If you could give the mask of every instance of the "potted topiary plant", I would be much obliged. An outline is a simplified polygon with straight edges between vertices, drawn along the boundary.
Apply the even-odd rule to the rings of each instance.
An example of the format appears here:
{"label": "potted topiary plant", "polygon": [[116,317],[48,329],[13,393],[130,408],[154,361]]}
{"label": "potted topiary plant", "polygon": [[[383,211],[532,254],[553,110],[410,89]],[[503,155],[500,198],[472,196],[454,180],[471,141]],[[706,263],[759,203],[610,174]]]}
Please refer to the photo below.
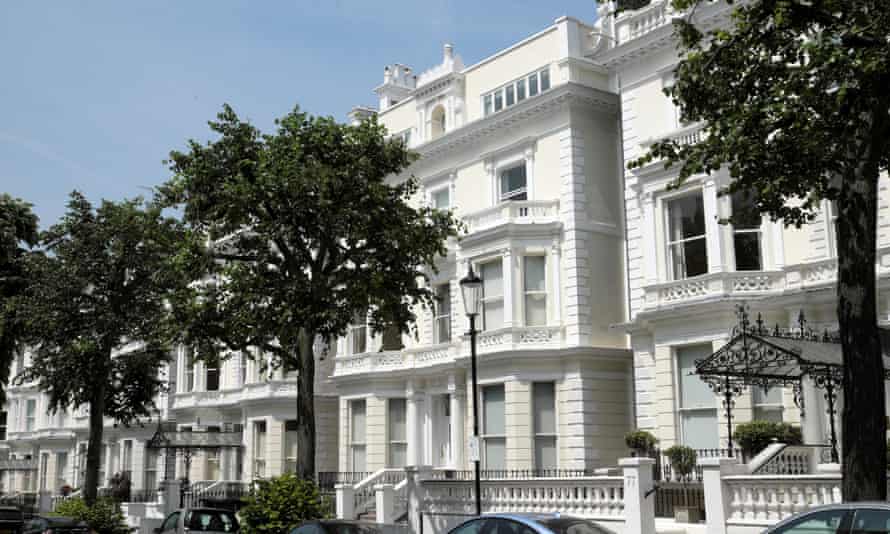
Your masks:
{"label": "potted topiary plant", "polygon": [[644,430],[636,430],[627,433],[625,436],[625,442],[627,446],[631,451],[632,456],[649,457],[654,452],[658,439],[652,434]]}
{"label": "potted topiary plant", "polygon": [[669,461],[674,474],[680,479],[683,487],[683,505],[674,505],[674,517],[676,522],[681,523],[693,523],[698,522],[702,519],[702,514],[698,505],[692,505],[690,502],[688,489],[687,485],[695,468],[697,457],[695,450],[687,446],[681,445],[674,445],[666,450],[665,454]]}

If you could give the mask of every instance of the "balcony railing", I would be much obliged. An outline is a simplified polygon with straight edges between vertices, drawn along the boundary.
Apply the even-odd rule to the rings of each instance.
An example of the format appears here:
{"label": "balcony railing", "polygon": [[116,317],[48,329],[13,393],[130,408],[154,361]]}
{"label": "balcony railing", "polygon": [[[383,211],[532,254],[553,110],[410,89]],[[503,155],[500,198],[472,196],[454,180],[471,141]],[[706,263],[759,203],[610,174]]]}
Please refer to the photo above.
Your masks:
{"label": "balcony railing", "polygon": [[[415,369],[453,362],[459,358],[469,357],[470,347],[467,336],[461,342],[394,351],[369,352],[353,355],[336,356],[333,376]],[[477,338],[477,347],[479,354],[516,350],[556,348],[563,346],[563,328],[559,326],[541,326],[539,327],[516,327],[480,332]]]}
{"label": "balcony railing", "polygon": [[745,272],[728,272],[707,274],[685,279],[650,285],[644,288],[646,309],[655,309],[682,303],[692,302],[713,297],[732,295],[756,296],[781,291],[786,288],[786,273],[782,271],[747,271]]}
{"label": "balcony railing", "polygon": [[545,201],[508,201],[489,208],[465,215],[463,219],[469,233],[475,232],[496,227],[505,224],[545,224],[559,221],[559,200],[547,200]]}

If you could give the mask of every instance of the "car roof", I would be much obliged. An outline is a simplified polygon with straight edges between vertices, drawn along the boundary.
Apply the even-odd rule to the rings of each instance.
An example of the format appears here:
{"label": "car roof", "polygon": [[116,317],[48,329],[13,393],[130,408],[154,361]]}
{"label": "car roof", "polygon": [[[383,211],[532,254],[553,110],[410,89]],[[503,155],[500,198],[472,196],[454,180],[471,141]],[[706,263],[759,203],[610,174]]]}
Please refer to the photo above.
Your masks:
{"label": "car roof", "polygon": [[890,503],[883,501],[860,501],[856,502],[851,502],[823,505],[805,510],[789,517],[771,526],[765,532],[771,532],[777,528],[797,520],[801,517],[815,512],[833,510],[848,510],[877,509],[890,511]]}
{"label": "car roof", "polygon": [[532,528],[541,529],[550,529],[542,522],[557,519],[573,519],[584,520],[584,519],[558,513],[558,512],[551,513],[529,512],[521,512],[517,513],[487,513],[477,517],[472,517],[450,530],[456,530],[459,526],[476,519],[484,519],[489,518],[513,520]]}

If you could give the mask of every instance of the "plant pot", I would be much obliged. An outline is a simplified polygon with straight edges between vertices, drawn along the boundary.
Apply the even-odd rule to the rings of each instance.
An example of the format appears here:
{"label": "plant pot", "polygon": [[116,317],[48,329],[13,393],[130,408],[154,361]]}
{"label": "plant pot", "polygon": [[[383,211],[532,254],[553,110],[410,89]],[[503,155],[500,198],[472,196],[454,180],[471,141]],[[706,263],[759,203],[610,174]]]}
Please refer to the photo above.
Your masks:
{"label": "plant pot", "polygon": [[698,507],[690,506],[674,506],[674,518],[676,523],[699,523],[702,519],[702,515],[701,511]]}

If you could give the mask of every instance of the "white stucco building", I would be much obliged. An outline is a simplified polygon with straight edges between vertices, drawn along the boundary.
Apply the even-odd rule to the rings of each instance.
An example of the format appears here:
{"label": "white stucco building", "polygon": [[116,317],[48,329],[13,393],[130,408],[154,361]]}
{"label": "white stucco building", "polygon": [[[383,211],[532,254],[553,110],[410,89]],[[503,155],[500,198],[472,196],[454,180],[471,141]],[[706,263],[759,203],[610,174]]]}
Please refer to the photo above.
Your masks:
{"label": "white stucco building", "polygon": [[454,211],[467,225],[467,234],[450,244],[431,283],[440,300],[435,310],[422,310],[418,337],[405,336],[403,349],[385,351],[360,321],[337,346],[332,382],[340,399],[340,471],[373,471],[385,467],[424,465],[452,469],[470,469],[466,440],[472,435],[468,328],[458,284],[470,266],[483,278],[484,293],[479,346],[481,459],[483,469],[587,469],[613,463],[623,452],[623,433],[632,426],[630,356],[623,333],[609,326],[624,319],[626,302],[622,270],[623,226],[619,172],[618,97],[609,91],[606,71],[584,58],[592,28],[572,18],[561,18],[549,27],[471,66],[465,66],[450,45],[445,45],[442,63],[416,75],[410,68],[396,63],[385,68],[378,109],[356,108],[352,116],[376,112],[380,122],[422,156],[406,173],[415,175],[423,186],[416,202]]}

